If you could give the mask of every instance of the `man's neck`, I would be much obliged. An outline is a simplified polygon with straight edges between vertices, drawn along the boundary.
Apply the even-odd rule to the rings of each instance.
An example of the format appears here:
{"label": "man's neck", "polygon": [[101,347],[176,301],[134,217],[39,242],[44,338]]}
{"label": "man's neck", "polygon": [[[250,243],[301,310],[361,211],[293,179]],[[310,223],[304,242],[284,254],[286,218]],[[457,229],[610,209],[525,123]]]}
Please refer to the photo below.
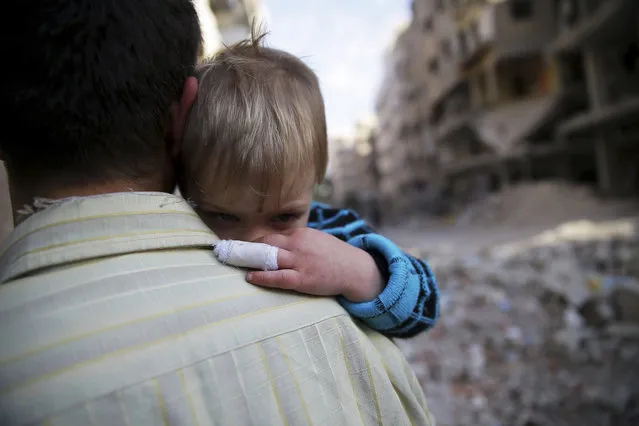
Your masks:
{"label": "man's neck", "polygon": [[68,188],[59,188],[51,191],[47,191],[47,198],[56,199],[61,199],[73,197],[82,197],[105,194],[123,192],[162,192],[161,185],[143,184],[139,182],[125,181],[120,181],[97,184],[92,184]]}
{"label": "man's neck", "polygon": [[43,190],[17,190],[11,191],[11,199],[13,210],[14,223],[16,226],[30,214],[53,204],[58,200],[79,197],[85,197],[112,193],[127,192],[172,192],[169,185],[164,185],[148,182],[116,181],[107,183],[84,185],[75,187],[71,187]]}

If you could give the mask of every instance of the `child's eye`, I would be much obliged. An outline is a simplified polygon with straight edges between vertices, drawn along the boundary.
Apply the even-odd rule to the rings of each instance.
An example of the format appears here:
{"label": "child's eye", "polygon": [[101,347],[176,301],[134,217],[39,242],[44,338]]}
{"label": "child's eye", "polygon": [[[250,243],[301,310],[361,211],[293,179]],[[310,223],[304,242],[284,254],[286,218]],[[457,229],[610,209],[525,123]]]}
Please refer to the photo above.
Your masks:
{"label": "child's eye", "polygon": [[202,212],[205,217],[209,219],[228,222],[237,222],[240,220],[238,217],[231,214],[224,213],[218,212],[204,211],[206,212]]}
{"label": "child's eye", "polygon": [[291,222],[297,220],[300,216],[300,214],[294,213],[289,213],[285,214],[281,214],[273,217],[272,220],[275,222],[282,223],[286,223]]}
{"label": "child's eye", "polygon": [[221,220],[226,221],[239,221],[239,218],[236,216],[230,214],[222,213],[216,213],[217,217]]}

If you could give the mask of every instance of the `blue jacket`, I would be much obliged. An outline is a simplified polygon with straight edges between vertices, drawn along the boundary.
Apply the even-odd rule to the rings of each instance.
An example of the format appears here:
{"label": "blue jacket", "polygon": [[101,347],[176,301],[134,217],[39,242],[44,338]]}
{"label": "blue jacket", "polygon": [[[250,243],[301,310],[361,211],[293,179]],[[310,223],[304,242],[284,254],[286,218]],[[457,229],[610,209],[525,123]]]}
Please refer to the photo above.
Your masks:
{"label": "blue jacket", "polygon": [[435,276],[427,263],[403,252],[398,246],[388,239],[374,232],[372,228],[353,211],[345,209],[336,209],[321,203],[314,202],[311,208],[308,226],[335,236],[341,240],[366,251],[372,255],[387,281],[387,285],[381,294],[373,301],[361,303],[353,303],[340,296],[339,301],[350,314],[380,332],[393,337],[411,337],[432,327],[436,322],[439,312],[439,296]]}

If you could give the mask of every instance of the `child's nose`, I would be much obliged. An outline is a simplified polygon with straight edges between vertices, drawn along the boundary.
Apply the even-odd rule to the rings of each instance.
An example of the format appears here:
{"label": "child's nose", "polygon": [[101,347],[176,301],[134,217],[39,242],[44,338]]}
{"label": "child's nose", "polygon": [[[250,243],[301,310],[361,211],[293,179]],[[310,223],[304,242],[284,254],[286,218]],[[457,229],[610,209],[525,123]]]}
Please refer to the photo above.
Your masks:
{"label": "child's nose", "polygon": [[261,227],[256,227],[251,229],[247,231],[247,233],[243,239],[245,241],[254,242],[260,240],[264,237],[275,232],[269,227],[263,226]]}

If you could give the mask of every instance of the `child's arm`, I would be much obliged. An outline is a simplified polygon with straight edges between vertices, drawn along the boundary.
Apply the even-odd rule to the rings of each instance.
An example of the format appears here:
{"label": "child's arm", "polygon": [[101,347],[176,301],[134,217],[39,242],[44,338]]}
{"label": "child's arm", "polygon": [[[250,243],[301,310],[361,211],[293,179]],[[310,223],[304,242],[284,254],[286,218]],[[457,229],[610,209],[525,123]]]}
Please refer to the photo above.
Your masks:
{"label": "child's arm", "polygon": [[433,326],[437,320],[439,309],[439,297],[435,277],[427,263],[405,253],[390,240],[374,232],[372,228],[353,211],[342,209],[335,209],[321,203],[313,203],[308,223],[309,227],[328,233],[344,241],[369,253],[374,259],[387,284],[381,294],[373,301],[355,304],[340,296],[340,301],[350,314],[360,319],[376,330],[393,337],[411,337]]}

